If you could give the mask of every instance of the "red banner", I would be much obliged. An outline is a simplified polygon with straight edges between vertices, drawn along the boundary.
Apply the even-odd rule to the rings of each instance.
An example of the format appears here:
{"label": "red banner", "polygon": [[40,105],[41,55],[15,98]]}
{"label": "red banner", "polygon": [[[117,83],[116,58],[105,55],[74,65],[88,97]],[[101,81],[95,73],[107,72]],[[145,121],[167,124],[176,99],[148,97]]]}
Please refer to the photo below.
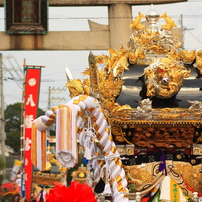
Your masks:
{"label": "red banner", "polygon": [[37,113],[39,96],[40,82],[41,72],[41,68],[25,68],[26,74],[25,85],[24,106],[24,158],[24,170],[25,190],[25,200],[29,202],[31,201],[31,197],[32,179],[32,172],[33,168],[31,160],[31,155],[32,139],[31,135],[32,125],[33,120],[36,119]]}

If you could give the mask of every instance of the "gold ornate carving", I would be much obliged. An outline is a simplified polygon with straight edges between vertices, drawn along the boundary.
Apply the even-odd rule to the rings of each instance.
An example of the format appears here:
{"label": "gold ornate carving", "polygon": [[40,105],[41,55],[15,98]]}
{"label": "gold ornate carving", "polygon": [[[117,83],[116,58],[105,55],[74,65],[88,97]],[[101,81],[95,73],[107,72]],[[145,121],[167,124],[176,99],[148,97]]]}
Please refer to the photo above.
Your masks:
{"label": "gold ornate carving", "polygon": [[115,134],[114,139],[118,142],[125,142],[125,138],[123,137],[122,128],[120,126],[116,125],[112,126],[111,130],[112,128],[112,134]]}
{"label": "gold ornate carving", "polygon": [[49,172],[39,172],[41,171],[35,172],[33,174],[33,183],[35,183],[41,185],[54,186],[54,182],[60,182],[64,180],[65,179],[65,175],[68,169],[60,164],[56,158],[55,160],[55,155],[53,154],[48,154],[47,157],[49,159],[47,159],[49,163],[46,165],[49,165],[49,169],[47,166],[47,170],[48,168],[50,172],[51,171],[50,166],[51,166],[50,163],[56,165],[60,174],[56,174]]}
{"label": "gold ornate carving", "polygon": [[89,57],[89,67],[90,79],[91,87],[90,89],[91,95],[95,97],[96,98],[98,97],[99,91],[98,75],[97,65],[94,55],[93,56],[92,52],[90,52]]}
{"label": "gold ornate carving", "polygon": [[193,144],[193,139],[195,130],[193,129],[195,128],[161,128],[157,127],[159,128],[138,128],[134,129],[133,136],[133,144],[134,144],[140,147],[149,147],[153,146],[166,148],[171,146],[169,145],[172,145],[178,147],[186,147],[192,144]]}
{"label": "gold ornate carving", "polygon": [[142,76],[145,76],[147,89],[147,96],[150,97],[156,96],[162,98],[169,98],[175,95],[180,89],[183,83],[184,78],[186,78],[190,76],[191,71],[186,69],[180,62],[174,61],[167,58],[162,58],[164,59],[158,59],[154,60],[154,62],[146,68],[145,67],[144,72]]}
{"label": "gold ornate carving", "polygon": [[153,177],[148,171],[138,169],[137,166],[130,166],[126,167],[129,180],[128,179],[128,183],[133,183],[137,185],[141,185],[147,182],[148,183],[152,183],[154,182]]}
{"label": "gold ornate carving", "polygon": [[86,182],[87,178],[88,172],[86,169],[86,167],[79,167],[78,170],[74,171],[72,174],[73,180],[80,181],[78,182],[82,183]]}
{"label": "gold ornate carving", "polygon": [[136,19],[133,21],[132,22],[130,25],[130,28],[133,28],[137,31],[141,30],[141,29],[145,28],[145,25],[144,25],[139,22],[143,19],[142,18],[146,17],[141,13],[139,11],[139,16],[134,18]]}
{"label": "gold ornate carving", "polygon": [[70,96],[72,97],[76,97],[76,96],[84,94],[89,95],[90,95],[90,83],[88,79],[87,79],[82,82],[81,80],[77,79],[73,79],[69,81],[68,82],[68,83],[64,86],[68,88],[70,92]]}
{"label": "gold ornate carving", "polygon": [[189,52],[186,50],[182,50],[178,53],[180,57],[185,63],[191,63],[196,57],[196,51],[194,50]]}
{"label": "gold ornate carving", "polygon": [[197,54],[195,66],[198,70],[201,75],[202,73],[202,50],[201,50],[197,52]]}
{"label": "gold ornate carving", "polygon": [[171,20],[171,17],[167,16],[167,15],[166,11],[162,16],[161,14],[161,18],[164,18],[166,22],[166,24],[162,25],[162,28],[166,30],[170,30],[168,31],[172,30],[173,27],[176,27],[175,21]]}
{"label": "gold ornate carving", "polygon": [[151,188],[153,184],[157,184],[155,183],[157,182],[161,183],[159,181],[160,178],[162,180],[161,176],[163,175],[162,172],[158,172],[158,167],[159,163],[153,162],[154,163],[149,163],[145,164],[143,163],[142,165],[124,166],[124,170],[125,169],[127,175],[129,187],[132,183],[134,186],[135,190],[137,190],[139,192],[145,191]]}
{"label": "gold ornate carving", "polygon": [[48,154],[48,159],[50,162],[51,163],[56,165],[61,174],[65,174],[67,172],[68,168],[67,168],[63,166],[62,167],[62,163],[61,165],[57,159],[56,159],[54,154]]}
{"label": "gold ornate carving", "polygon": [[[201,194],[202,192],[202,186],[201,182],[202,178],[202,173],[200,173],[201,167],[201,165],[193,166],[190,163],[177,161],[176,162],[172,161],[166,161],[167,169],[167,175],[169,176],[177,182],[181,187],[189,192],[190,197],[192,196],[192,192],[189,190],[193,190]],[[153,184],[158,184],[163,178],[163,176],[165,176],[162,172],[158,172],[159,164],[159,162],[151,162],[153,163],[141,164],[143,165],[126,166],[124,167],[126,171],[128,179],[129,185],[130,187],[130,184],[134,184],[134,188],[138,191],[142,193],[143,192],[147,193],[149,191]]]}
{"label": "gold ornate carving", "polygon": [[190,190],[194,190],[194,191],[199,193],[197,194],[202,194],[202,182],[201,184],[202,178],[202,173],[200,172],[201,170],[201,165],[193,166],[191,164],[183,162],[179,163],[175,163],[174,166],[173,170],[178,173],[183,177],[185,183]]}
{"label": "gold ornate carving", "polygon": [[60,174],[50,174],[48,173],[34,172],[33,179],[33,183],[36,183],[40,185],[54,186],[54,182],[62,182],[60,181],[64,180],[64,175]]}

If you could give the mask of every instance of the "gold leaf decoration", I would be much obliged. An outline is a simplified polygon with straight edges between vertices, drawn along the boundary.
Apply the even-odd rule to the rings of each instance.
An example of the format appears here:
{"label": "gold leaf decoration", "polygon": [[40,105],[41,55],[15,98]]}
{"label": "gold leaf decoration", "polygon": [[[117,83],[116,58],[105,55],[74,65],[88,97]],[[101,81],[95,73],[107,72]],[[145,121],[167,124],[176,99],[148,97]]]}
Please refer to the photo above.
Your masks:
{"label": "gold leaf decoration", "polygon": [[130,25],[130,28],[133,28],[138,31],[144,28],[146,26],[140,23],[141,19],[145,17],[142,13],[139,12],[139,16],[134,18],[136,19],[133,21],[132,22]]}
{"label": "gold leaf decoration", "polygon": [[166,24],[161,26],[163,27],[162,28],[166,30],[170,30],[174,27],[176,27],[175,21],[171,20],[171,17],[169,17],[168,18],[167,13],[165,13],[160,17],[163,18],[164,18],[166,22]]}
{"label": "gold leaf decoration", "polygon": [[68,88],[70,92],[70,96],[73,97],[75,97],[84,93],[83,84],[82,86],[82,81],[78,79],[72,79],[74,80],[70,80],[67,84],[66,82],[65,88],[66,87]]}
{"label": "gold leaf decoration", "polygon": [[88,68],[83,71],[85,72],[82,72],[83,76],[89,76],[90,74],[90,69]]}

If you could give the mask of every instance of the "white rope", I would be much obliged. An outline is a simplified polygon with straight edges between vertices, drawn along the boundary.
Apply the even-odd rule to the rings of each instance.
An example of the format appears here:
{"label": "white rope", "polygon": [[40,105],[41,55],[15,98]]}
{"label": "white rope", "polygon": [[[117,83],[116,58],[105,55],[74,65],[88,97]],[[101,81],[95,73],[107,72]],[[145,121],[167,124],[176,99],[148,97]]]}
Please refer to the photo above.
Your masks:
{"label": "white rope", "polygon": [[88,117],[88,125],[86,129],[85,127],[82,135],[85,149],[85,153],[84,156],[87,160],[91,160],[92,158],[90,148],[93,145],[95,148],[95,142],[94,144],[96,137],[96,131],[92,126],[91,120],[89,116]]}

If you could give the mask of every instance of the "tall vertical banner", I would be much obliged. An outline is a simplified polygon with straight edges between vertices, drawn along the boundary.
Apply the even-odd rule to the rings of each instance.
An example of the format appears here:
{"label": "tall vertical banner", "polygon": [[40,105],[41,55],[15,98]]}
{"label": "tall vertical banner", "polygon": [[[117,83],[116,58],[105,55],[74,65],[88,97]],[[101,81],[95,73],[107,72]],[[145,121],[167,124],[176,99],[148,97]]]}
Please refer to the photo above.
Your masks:
{"label": "tall vertical banner", "polygon": [[31,160],[32,137],[32,123],[35,118],[36,120],[38,105],[40,87],[41,69],[42,68],[31,68],[25,67],[25,79],[24,110],[24,175],[25,195],[25,200],[28,202],[32,201],[31,200],[32,179],[32,175],[33,167]]}

